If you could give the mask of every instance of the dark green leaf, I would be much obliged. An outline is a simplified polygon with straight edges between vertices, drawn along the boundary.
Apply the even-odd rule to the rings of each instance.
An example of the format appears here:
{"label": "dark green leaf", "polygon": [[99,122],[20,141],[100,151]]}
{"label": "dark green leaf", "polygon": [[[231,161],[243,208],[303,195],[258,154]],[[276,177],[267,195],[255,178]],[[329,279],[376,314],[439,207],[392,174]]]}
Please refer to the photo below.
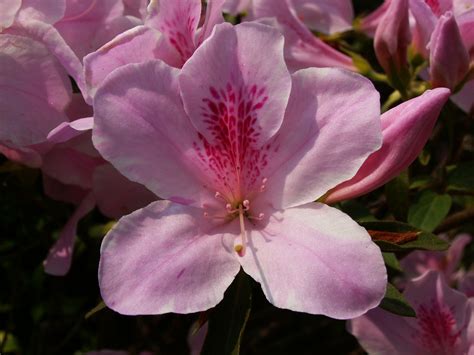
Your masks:
{"label": "dark green leaf", "polygon": [[[403,240],[407,239],[408,241],[401,243],[397,240],[391,242],[389,237],[385,240],[374,240],[377,245],[385,252],[399,252],[413,250],[417,249],[439,251],[445,250],[449,247],[449,243],[439,238],[435,235],[431,233],[423,231],[405,223],[390,221],[379,221],[375,222],[366,222],[360,223],[363,227],[370,231],[383,231],[399,235],[399,239]],[[414,234],[417,238],[411,238]]]}
{"label": "dark green leaf", "polygon": [[342,202],[341,203],[341,210],[349,215],[353,219],[360,222],[373,221],[377,219],[371,214],[369,209],[363,204],[356,200],[347,200]]}
{"label": "dark green leaf", "polygon": [[413,309],[408,303],[403,296],[392,284],[388,283],[385,296],[380,304],[381,308],[391,313],[406,317],[416,317],[416,313]]}
{"label": "dark green leaf", "polygon": [[382,253],[385,265],[390,268],[396,271],[402,272],[399,262],[395,254],[394,253],[384,252]]}
{"label": "dark green leaf", "polygon": [[225,293],[224,298],[211,312],[208,323],[209,324],[208,333],[205,340],[201,354],[206,355],[216,355],[221,354],[225,355],[229,354],[234,355],[238,355],[240,350],[240,344],[242,335],[251,310],[251,286],[247,275],[241,270],[230,287]]}
{"label": "dark green leaf", "polygon": [[448,188],[452,190],[474,190],[474,161],[469,161],[471,162],[462,163],[454,167],[448,174]]}
{"label": "dark green leaf", "polygon": [[418,202],[410,207],[408,214],[408,223],[423,230],[430,232],[434,230],[443,220],[449,212],[452,202],[451,198],[448,194],[440,195],[432,191],[424,191]]}
{"label": "dark green leaf", "polygon": [[404,172],[397,177],[393,179],[385,185],[385,192],[389,209],[393,214],[397,220],[406,221],[409,204],[409,185],[408,176],[406,172]]}

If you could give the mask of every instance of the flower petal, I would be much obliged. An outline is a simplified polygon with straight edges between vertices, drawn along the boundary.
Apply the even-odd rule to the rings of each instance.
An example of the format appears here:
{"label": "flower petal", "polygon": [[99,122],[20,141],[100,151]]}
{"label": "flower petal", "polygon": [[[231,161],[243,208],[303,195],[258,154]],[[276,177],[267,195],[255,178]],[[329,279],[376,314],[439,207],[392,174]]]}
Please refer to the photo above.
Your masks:
{"label": "flower petal", "polygon": [[0,99],[2,110],[0,117],[0,142],[9,142],[16,146],[24,146],[44,142],[48,132],[62,122],[68,120],[63,112],[71,100],[71,87],[69,79],[55,58],[51,54],[44,45],[30,38],[7,34],[1,34],[0,39]]}
{"label": "flower petal", "polygon": [[153,0],[148,7],[149,16],[144,24],[158,30],[164,35],[180,60],[180,66],[185,63],[188,58],[193,54],[196,47],[195,40],[195,36],[201,14],[201,0],[164,1]]}
{"label": "flower petal", "polygon": [[85,117],[87,118],[78,119],[72,122],[64,122],[57,126],[57,127],[50,131],[47,137],[48,141],[55,143],[62,143],[67,141],[81,134],[85,131],[92,130],[94,120],[93,117]]}
{"label": "flower petal", "polygon": [[95,126],[93,132],[94,144],[101,154],[115,166],[120,172],[131,180],[142,184],[157,195],[163,198],[198,204],[213,197],[215,192],[208,192],[202,181],[206,181],[204,169],[196,165],[200,162],[193,144],[198,138],[194,128],[184,112],[179,94],[177,78],[178,70],[170,67],[160,61],[152,61],[144,63],[128,65],[117,69],[109,75],[96,94],[94,101]]}
{"label": "flower petal", "polygon": [[[213,34],[197,50],[184,66],[180,75],[180,85],[185,109],[195,127],[209,142],[214,143],[219,139],[224,126],[229,132],[236,131],[234,139],[240,142],[244,139],[255,148],[261,147],[279,128],[282,122],[291,86],[291,80],[283,56],[283,38],[276,30],[262,24],[246,23],[235,26],[225,23],[216,26]],[[233,125],[242,125],[244,129],[232,129]],[[245,137],[238,136],[240,132],[245,132]],[[203,70],[203,68],[213,68],[213,70]]]}
{"label": "flower petal", "polygon": [[22,0],[3,0],[0,4],[0,31],[1,31],[5,28],[11,26],[14,21],[16,15],[21,5]]}
{"label": "flower petal", "polygon": [[367,232],[339,210],[317,203],[313,203],[296,208],[289,209],[280,214],[271,217],[266,227],[262,230],[254,230],[249,233],[249,244],[245,255],[240,260],[244,270],[260,283],[268,300],[277,307],[314,314],[322,314],[339,319],[355,317],[378,305],[385,294],[387,275],[380,250],[372,241]]}
{"label": "flower petal", "polygon": [[285,208],[295,206],[316,200],[337,184],[351,178],[357,171],[370,153],[378,149],[381,143],[379,95],[369,80],[350,72],[334,68],[312,68],[299,71],[293,75],[293,86],[284,122],[275,140],[271,145],[269,156],[270,164],[263,174],[267,179],[268,198],[272,201],[275,208]]}
{"label": "flower petal", "polygon": [[451,100],[460,108],[465,112],[468,113],[472,112],[474,109],[474,95],[472,94],[474,91],[474,80],[471,80],[464,85],[461,91],[451,96]]}
{"label": "flower petal", "polygon": [[118,218],[139,209],[156,200],[156,196],[142,185],[131,181],[122,175],[110,164],[105,164],[95,169],[93,176],[93,190],[97,201],[97,205],[100,211],[105,215],[112,218]]}
{"label": "flower petal", "polygon": [[50,250],[48,256],[44,262],[45,272],[52,275],[59,276],[63,276],[69,271],[71,264],[74,245],[74,241],[76,234],[77,225],[80,220],[94,208],[95,204],[95,200],[92,193],[84,198],[66,224],[62,230],[57,241]]}
{"label": "flower petal", "polygon": [[138,26],[119,35],[96,51],[88,55],[84,59],[84,67],[86,83],[89,95],[93,97],[98,87],[103,81],[107,75],[117,68],[127,64],[143,62],[154,59],[161,59],[171,66],[178,66],[174,56],[169,54],[169,48],[166,44],[161,34],[157,31],[151,28],[143,26]]}
{"label": "flower petal", "polygon": [[99,280],[102,296],[107,306],[122,314],[137,315],[137,314],[190,313],[205,310],[215,306],[223,297],[224,292],[239,271],[240,266],[234,254],[231,236],[216,232],[210,234],[205,220],[202,216],[202,210],[162,201],[157,201],[140,210],[122,218],[106,236],[101,247],[101,258],[99,268]]}
{"label": "flower petal", "polygon": [[333,48],[312,34],[312,33],[302,22],[297,16],[295,9],[284,0],[253,0],[253,8],[256,18],[263,18],[267,17],[276,18],[278,23],[276,26],[283,34],[285,38],[285,58],[289,67],[294,70],[310,67],[339,67],[354,70],[352,59]]}
{"label": "flower petal", "polygon": [[[21,8],[18,14],[19,20],[24,21],[37,20],[49,24],[53,24],[59,20],[63,17],[66,9],[66,0],[22,0]],[[74,1],[68,1],[70,3]]]}
{"label": "flower petal", "polygon": [[352,5],[352,1],[348,0],[334,0],[330,1],[324,0],[293,0],[293,2],[297,15],[311,30],[315,30],[327,34],[331,34],[346,31],[351,29],[354,15]]}
{"label": "flower petal", "polygon": [[214,26],[225,21],[222,15],[222,10],[225,0],[209,0],[207,3],[205,20],[203,26],[199,29],[199,33],[197,38],[196,44],[199,45],[207,38],[210,36],[213,30]]}

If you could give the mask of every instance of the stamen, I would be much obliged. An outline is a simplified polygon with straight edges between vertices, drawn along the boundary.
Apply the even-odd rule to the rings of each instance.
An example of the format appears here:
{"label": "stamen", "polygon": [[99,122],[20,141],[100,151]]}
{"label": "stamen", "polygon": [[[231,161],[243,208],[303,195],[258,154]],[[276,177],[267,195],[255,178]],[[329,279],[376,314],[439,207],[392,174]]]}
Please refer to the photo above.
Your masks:
{"label": "stamen", "polygon": [[216,192],[215,194],[215,198],[220,199],[221,199],[226,202],[227,202],[227,200],[220,192]]}
{"label": "stamen", "polygon": [[245,211],[248,211],[250,207],[250,203],[249,200],[244,200],[243,202],[243,206]]}
{"label": "stamen", "polygon": [[244,221],[243,209],[242,205],[239,205],[239,217],[241,233],[240,238],[241,236],[241,244],[237,244],[234,248],[234,249],[239,255],[240,256],[244,256],[245,252],[246,240],[246,233]]}
{"label": "stamen", "polygon": [[249,219],[258,220],[260,221],[261,219],[262,221],[265,215],[263,214],[265,213],[261,213],[256,217],[252,216],[248,216]]}

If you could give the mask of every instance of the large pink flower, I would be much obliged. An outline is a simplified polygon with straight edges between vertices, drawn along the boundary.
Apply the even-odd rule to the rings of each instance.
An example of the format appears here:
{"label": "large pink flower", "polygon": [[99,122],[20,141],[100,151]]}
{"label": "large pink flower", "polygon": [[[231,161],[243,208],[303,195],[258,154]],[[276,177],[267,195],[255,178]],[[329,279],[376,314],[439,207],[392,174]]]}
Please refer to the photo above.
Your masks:
{"label": "large pink flower", "polygon": [[435,271],[429,271],[409,283],[404,293],[405,298],[415,309],[418,318],[400,317],[378,308],[370,311],[365,315],[351,321],[348,326],[348,330],[357,338],[362,346],[369,354],[392,355],[418,354],[423,355],[458,355],[471,354],[470,347],[474,340],[474,324],[472,317],[473,310],[466,296],[448,286],[443,276]]}
{"label": "large pink flower", "polygon": [[96,149],[130,180],[142,183],[166,201],[158,201],[121,219],[106,237],[102,245],[99,278],[103,298],[108,306],[123,314],[189,313],[207,309],[217,304],[241,267],[261,285],[268,300],[278,307],[339,318],[346,318],[362,314],[379,303],[385,292],[386,274],[380,250],[371,240],[367,232],[339,210],[313,201],[339,183],[353,176],[369,154],[380,147],[381,137],[378,94],[370,82],[359,75],[337,69],[306,69],[289,76],[283,57],[283,38],[278,31],[264,25],[248,23],[234,27],[228,24],[218,25],[209,39],[204,42],[180,70],[172,68],[159,60],[127,65],[112,72],[94,98],[95,120],[93,139]]}

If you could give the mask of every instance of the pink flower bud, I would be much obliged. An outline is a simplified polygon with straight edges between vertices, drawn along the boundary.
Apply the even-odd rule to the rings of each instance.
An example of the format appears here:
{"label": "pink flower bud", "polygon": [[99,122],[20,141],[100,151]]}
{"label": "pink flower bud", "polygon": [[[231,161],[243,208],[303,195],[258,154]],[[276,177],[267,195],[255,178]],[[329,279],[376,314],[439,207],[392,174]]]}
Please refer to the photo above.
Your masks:
{"label": "pink flower bud", "polygon": [[448,12],[440,18],[431,36],[430,49],[430,74],[433,87],[447,87],[452,90],[464,79],[468,72],[470,59],[467,51],[463,43],[458,26],[452,12]]}
{"label": "pink flower bud", "polygon": [[363,195],[383,185],[396,176],[411,164],[418,155],[429,138],[442,107],[450,96],[450,91],[444,88],[432,89],[420,96],[403,103],[383,114],[381,118],[383,141],[382,147],[370,155],[354,177],[331,190],[326,198],[325,203],[333,203]]}
{"label": "pink flower bud", "polygon": [[374,44],[377,58],[380,64],[388,75],[393,77],[400,73],[407,68],[407,48],[411,40],[411,36],[409,27],[408,4],[408,0],[391,0],[389,6],[379,24],[375,33]]}

